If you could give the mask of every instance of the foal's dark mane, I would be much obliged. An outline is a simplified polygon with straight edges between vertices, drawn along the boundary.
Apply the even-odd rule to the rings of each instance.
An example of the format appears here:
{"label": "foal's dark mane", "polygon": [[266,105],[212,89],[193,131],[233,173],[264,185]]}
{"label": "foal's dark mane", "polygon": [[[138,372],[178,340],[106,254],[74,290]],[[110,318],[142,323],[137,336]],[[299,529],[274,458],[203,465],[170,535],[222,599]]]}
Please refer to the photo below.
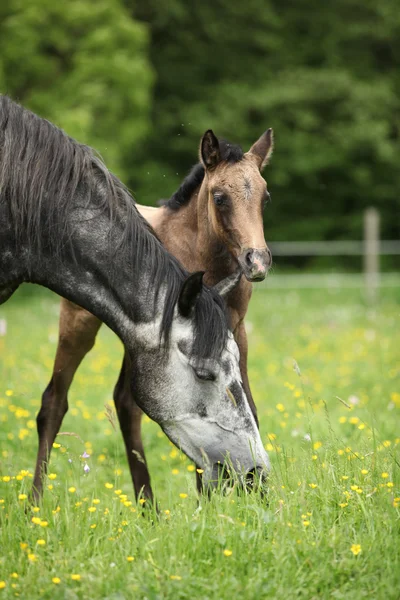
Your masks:
{"label": "foal's dark mane", "polygon": [[[77,200],[98,211],[99,216],[105,214],[109,220],[111,231],[118,226],[117,233],[120,239],[118,252],[123,254],[132,266],[132,275],[134,283],[139,281],[140,266],[145,265],[157,296],[162,286],[166,286],[165,303],[161,331],[167,349],[175,308],[183,282],[187,274],[181,265],[162,245],[147,222],[137,211],[134,200],[124,185],[111,173],[91,148],[78,143],[57,127],[18,105],[6,96],[0,96],[0,204],[8,205],[17,243],[22,242],[30,249],[34,249],[37,260],[50,249],[61,262],[65,247],[65,241],[73,238],[74,222],[70,217]],[[218,356],[227,341],[227,318],[223,301],[216,292],[205,287],[195,306],[193,317],[195,331],[193,354],[200,357]],[[114,272],[115,248],[110,248],[109,259],[109,271]],[[121,221],[125,230],[121,237]]]}
{"label": "foal's dark mane", "polygon": [[[197,188],[201,186],[204,178],[205,172],[204,166],[200,163],[197,163],[191,170],[175,193],[167,200],[161,203],[173,211],[177,211],[183,206],[187,204],[190,200]],[[243,151],[239,145],[232,144],[223,139],[219,139],[219,146],[222,160],[226,162],[233,163],[239,162],[244,156]]]}

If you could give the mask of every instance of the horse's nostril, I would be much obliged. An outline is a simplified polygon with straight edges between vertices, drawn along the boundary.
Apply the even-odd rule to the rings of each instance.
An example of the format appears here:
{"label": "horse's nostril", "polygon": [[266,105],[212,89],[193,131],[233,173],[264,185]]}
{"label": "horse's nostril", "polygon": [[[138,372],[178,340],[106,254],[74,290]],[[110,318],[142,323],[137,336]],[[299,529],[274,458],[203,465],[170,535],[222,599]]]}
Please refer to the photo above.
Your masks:
{"label": "horse's nostril", "polygon": [[254,488],[259,489],[263,494],[266,490],[263,488],[267,482],[267,473],[264,468],[260,467],[256,467],[247,472],[245,480],[245,484],[248,489],[252,489]]}

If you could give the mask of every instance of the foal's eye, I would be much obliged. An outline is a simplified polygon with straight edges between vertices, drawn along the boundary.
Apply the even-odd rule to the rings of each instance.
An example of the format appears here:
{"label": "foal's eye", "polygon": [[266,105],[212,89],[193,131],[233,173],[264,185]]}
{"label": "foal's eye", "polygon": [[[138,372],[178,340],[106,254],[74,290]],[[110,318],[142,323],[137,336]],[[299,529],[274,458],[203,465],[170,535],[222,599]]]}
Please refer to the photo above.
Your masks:
{"label": "foal's eye", "polygon": [[204,381],[215,381],[216,379],[216,375],[210,371],[206,369],[202,369],[196,368],[194,369],[193,369],[196,376],[199,380]]}
{"label": "foal's eye", "polygon": [[216,206],[223,206],[225,203],[225,199],[223,195],[221,194],[214,194],[214,202]]}

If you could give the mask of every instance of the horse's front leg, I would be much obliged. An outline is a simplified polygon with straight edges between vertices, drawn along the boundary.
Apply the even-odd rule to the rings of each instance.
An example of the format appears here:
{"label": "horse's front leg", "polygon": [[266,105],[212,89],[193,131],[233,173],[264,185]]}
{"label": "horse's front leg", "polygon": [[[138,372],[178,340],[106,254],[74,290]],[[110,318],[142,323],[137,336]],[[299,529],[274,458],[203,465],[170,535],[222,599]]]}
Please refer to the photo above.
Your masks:
{"label": "horse's front leg", "polygon": [[239,364],[243,385],[249,404],[258,428],[259,424],[257,413],[257,409],[251,393],[247,370],[248,347],[247,336],[243,320],[241,320],[234,331],[234,336],[239,348],[240,356],[240,360]]}
{"label": "horse's front leg", "polygon": [[39,445],[32,491],[33,500],[37,501],[41,496],[43,487],[43,479],[47,471],[47,466],[52,446],[68,408],[67,394],[77,368],[86,354],[93,347],[97,333],[101,325],[101,321],[85,310],[62,298],[61,305],[60,318],[59,339],[52,377],[42,396],[42,405],[37,417],[37,427],[39,439]]}
{"label": "horse's front leg", "polygon": [[114,390],[114,400],[119,421],[125,444],[129,466],[134,487],[136,498],[141,497],[153,504],[153,494],[151,486],[150,477],[146,462],[141,433],[141,427],[142,411],[135,402],[132,393],[130,360],[126,351],[125,354],[119,378]]}

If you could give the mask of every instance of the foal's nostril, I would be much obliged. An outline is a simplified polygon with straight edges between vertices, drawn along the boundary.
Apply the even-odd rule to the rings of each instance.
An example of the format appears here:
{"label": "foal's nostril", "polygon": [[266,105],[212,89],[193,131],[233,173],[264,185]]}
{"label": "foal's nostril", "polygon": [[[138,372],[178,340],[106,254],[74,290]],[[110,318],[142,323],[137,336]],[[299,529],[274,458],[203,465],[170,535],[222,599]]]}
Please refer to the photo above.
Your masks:
{"label": "foal's nostril", "polygon": [[246,253],[245,258],[246,264],[250,267],[251,267],[253,263],[252,254],[253,254],[251,249]]}

